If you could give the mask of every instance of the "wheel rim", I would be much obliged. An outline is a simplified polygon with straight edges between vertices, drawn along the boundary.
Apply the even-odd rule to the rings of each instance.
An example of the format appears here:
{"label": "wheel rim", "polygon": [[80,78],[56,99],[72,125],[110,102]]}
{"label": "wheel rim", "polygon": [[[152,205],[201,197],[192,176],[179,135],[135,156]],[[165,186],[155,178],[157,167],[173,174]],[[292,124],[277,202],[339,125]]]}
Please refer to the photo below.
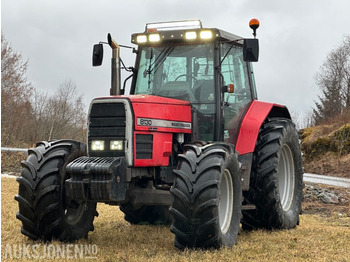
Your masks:
{"label": "wheel rim", "polygon": [[[79,204],[75,203],[75,205],[69,204],[67,203],[65,187],[65,183],[64,182],[62,186],[63,190],[62,193],[63,209],[65,220],[68,224],[73,225],[77,224],[82,218],[87,207],[88,203],[83,203]],[[65,176],[65,177],[64,181],[70,177]]]}
{"label": "wheel rim", "polygon": [[287,144],[283,144],[279,165],[279,174],[278,179],[280,199],[283,211],[288,211],[292,205],[294,194],[295,177],[294,166],[294,162],[292,152],[290,148]]}
{"label": "wheel rim", "polygon": [[230,226],[232,217],[233,207],[233,203],[234,199],[233,195],[233,185],[230,171],[226,169],[225,169],[222,176],[220,188],[219,210],[219,221],[221,230],[224,235],[228,230]]}
{"label": "wheel rim", "polygon": [[77,208],[66,207],[64,210],[66,222],[72,225],[73,225],[80,221],[84,213],[84,204],[80,204]]}

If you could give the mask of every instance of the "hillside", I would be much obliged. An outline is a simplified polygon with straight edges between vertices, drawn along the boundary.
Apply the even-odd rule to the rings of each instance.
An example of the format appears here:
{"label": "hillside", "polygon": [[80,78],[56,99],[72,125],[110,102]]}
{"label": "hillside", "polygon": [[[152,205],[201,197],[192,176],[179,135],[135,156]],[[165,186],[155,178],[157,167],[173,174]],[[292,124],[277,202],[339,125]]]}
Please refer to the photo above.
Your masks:
{"label": "hillside", "polygon": [[335,118],[332,122],[299,130],[304,160],[304,166],[305,172],[327,175],[346,177],[350,178],[350,117]]}

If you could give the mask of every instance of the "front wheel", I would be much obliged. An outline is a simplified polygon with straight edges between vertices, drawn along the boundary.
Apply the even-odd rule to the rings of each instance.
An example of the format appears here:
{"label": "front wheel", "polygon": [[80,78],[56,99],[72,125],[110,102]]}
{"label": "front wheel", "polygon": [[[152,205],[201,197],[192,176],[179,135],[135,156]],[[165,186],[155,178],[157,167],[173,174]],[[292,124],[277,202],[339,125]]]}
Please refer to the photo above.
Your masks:
{"label": "front wheel", "polygon": [[65,181],[68,177],[65,170],[68,163],[77,158],[86,154],[86,145],[79,142],[68,140],[59,140],[51,142],[42,142],[38,143],[36,148],[29,150],[29,155],[26,161],[22,161],[22,169],[21,176],[17,178],[19,185],[19,193],[15,197],[19,205],[19,211],[16,217],[22,221],[22,225],[21,232],[25,235],[34,240],[40,239],[46,241],[53,239],[57,239],[63,241],[72,241],[80,238],[87,237],[88,232],[93,230],[93,222],[94,218],[97,214],[96,209],[96,203],[89,202],[85,203],[76,203],[72,201],[67,201],[65,194]]}
{"label": "front wheel", "polygon": [[233,149],[230,145],[221,143],[207,145],[202,147],[193,145],[186,146],[184,154],[179,155],[179,163],[177,169],[174,170],[175,182],[171,189],[171,193],[174,198],[170,211],[173,216],[173,222],[171,226],[171,230],[175,235],[175,246],[180,249],[188,248],[218,248],[222,246],[226,246],[231,247],[236,241],[239,230],[241,213],[241,205],[242,197],[241,182],[237,157]]}

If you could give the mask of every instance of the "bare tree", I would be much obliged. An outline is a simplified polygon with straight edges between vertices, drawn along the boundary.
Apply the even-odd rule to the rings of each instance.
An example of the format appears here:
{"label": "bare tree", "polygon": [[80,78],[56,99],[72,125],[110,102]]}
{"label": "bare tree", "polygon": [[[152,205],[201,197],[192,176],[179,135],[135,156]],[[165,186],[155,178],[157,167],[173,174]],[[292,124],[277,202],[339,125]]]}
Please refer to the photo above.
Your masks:
{"label": "bare tree", "polygon": [[15,52],[2,34],[1,43],[1,109],[2,113],[1,118],[1,136],[3,145],[12,146],[30,146],[40,140],[46,140],[67,138],[84,141],[86,138],[86,120],[85,107],[83,103],[82,96],[77,93],[76,85],[72,81],[68,80],[61,84],[55,94],[51,95],[47,93],[35,90],[28,81],[26,75],[28,62],[23,60],[22,55]]}
{"label": "bare tree", "polygon": [[82,96],[77,94],[76,86],[72,81],[68,80],[59,86],[57,91],[54,95],[49,96],[45,93],[37,93],[33,102],[33,106],[36,117],[36,140],[46,140],[67,138],[84,141],[86,137],[85,133],[86,131],[86,120],[85,105],[84,107]]}
{"label": "bare tree", "polygon": [[313,116],[316,124],[326,121],[341,114],[350,109],[350,36],[347,36],[339,47],[333,50],[327,57],[316,76],[316,83],[322,91],[322,95],[318,97],[320,102],[315,102],[315,107],[313,110]]}
{"label": "bare tree", "polygon": [[23,59],[22,55],[13,50],[9,43],[6,40],[3,34],[1,36],[1,113],[1,125],[2,129],[1,136],[3,145],[7,145],[12,146],[16,144],[25,142],[28,138],[28,128],[32,123],[32,113],[30,101],[33,89],[27,79],[26,75],[28,62]]}
{"label": "bare tree", "polygon": [[44,134],[48,133],[48,129],[46,121],[47,121],[47,115],[48,101],[50,97],[48,93],[43,91],[34,90],[34,94],[33,94],[31,102],[34,116],[34,120],[35,124],[30,133],[31,134],[30,141],[32,145],[38,141],[43,140],[46,136]]}
{"label": "bare tree", "polygon": [[69,138],[68,136],[75,139],[79,137],[85,125],[85,120],[86,116],[84,110],[84,105],[82,101],[82,96],[78,96],[75,84],[71,81],[68,80],[61,84],[55,96],[51,99],[50,103],[52,107],[51,126],[50,130],[49,139],[56,137],[65,138]]}
{"label": "bare tree", "polygon": [[345,104],[345,106],[346,110],[350,110],[350,35],[345,38],[343,47],[344,51],[342,52],[345,54],[347,58],[344,64],[344,77],[342,85],[342,98]]}

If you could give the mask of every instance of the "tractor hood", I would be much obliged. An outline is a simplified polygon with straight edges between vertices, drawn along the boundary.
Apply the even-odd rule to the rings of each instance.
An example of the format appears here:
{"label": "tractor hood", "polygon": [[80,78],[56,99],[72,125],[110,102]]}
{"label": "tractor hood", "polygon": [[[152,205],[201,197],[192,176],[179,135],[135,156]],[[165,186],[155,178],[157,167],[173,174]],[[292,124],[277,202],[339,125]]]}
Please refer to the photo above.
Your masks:
{"label": "tractor hood", "polygon": [[89,119],[88,137],[89,157],[126,157],[126,166],[133,166],[137,167],[146,166],[168,166],[175,134],[185,134],[178,137],[182,137],[186,134],[191,134],[192,129],[191,118],[191,106],[189,102],[161,97],[146,95],[132,95],[128,96],[113,96],[98,98],[93,100],[90,106]]}
{"label": "tractor hood", "polygon": [[190,102],[176,99],[163,97],[151,95],[131,95],[127,96],[120,96],[129,98],[132,102],[141,103],[150,103],[163,104],[180,105],[184,106],[185,105],[191,105]]}
{"label": "tractor hood", "polygon": [[128,97],[131,102],[134,113],[135,121],[135,130],[144,131],[153,131],[179,133],[191,133],[191,106],[189,102],[180,100],[148,95],[134,95]]}
{"label": "tractor hood", "polygon": [[175,133],[191,133],[191,106],[190,102],[186,101],[150,95],[125,95],[123,96],[113,96],[98,98],[95,100],[108,100],[108,102],[123,100],[129,101],[133,112],[134,124],[134,130],[137,131],[168,132]]}

